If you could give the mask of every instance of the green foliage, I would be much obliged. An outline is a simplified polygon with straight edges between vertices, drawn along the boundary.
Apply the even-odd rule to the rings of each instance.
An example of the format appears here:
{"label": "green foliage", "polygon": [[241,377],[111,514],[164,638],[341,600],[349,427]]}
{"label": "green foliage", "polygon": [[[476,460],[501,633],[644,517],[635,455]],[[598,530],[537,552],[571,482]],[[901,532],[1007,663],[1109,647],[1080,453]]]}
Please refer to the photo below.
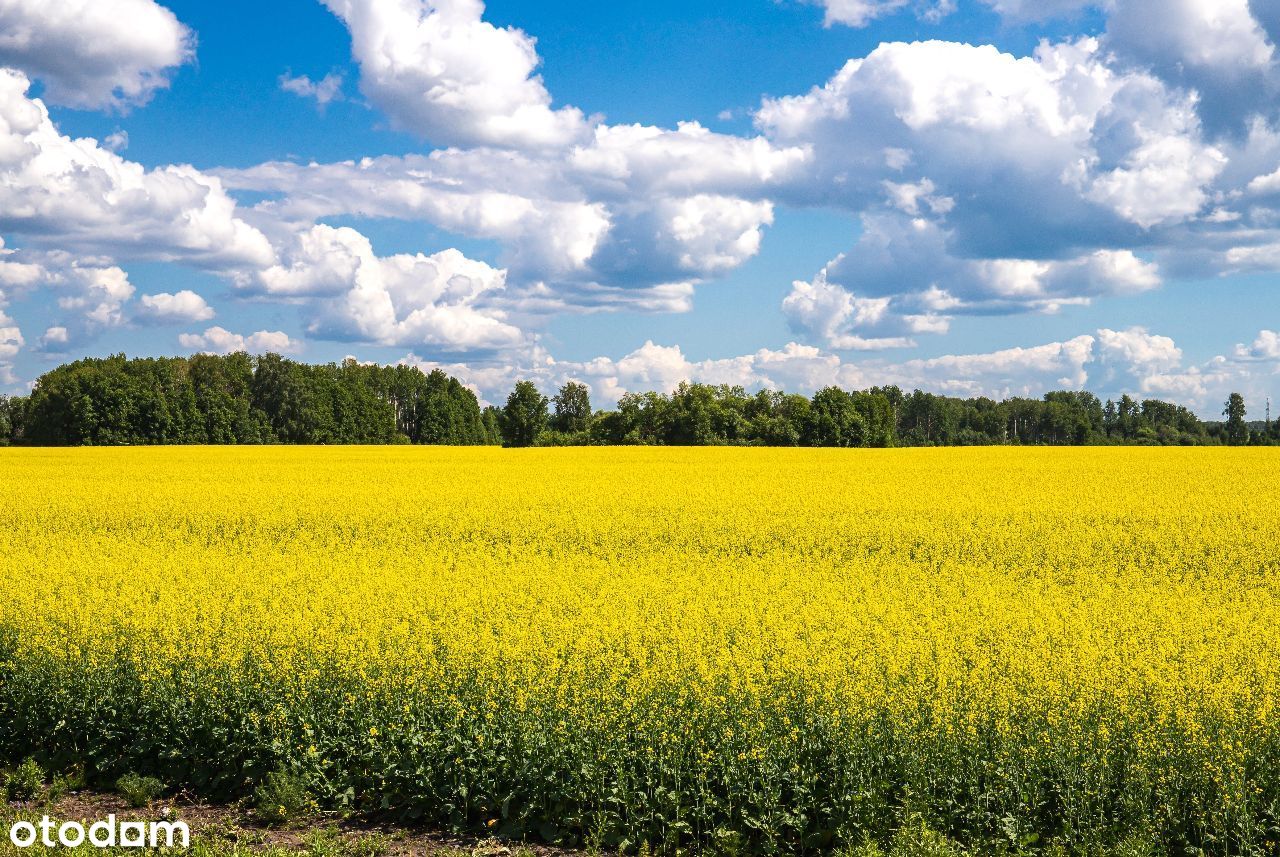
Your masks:
{"label": "green foliage", "polygon": [[541,433],[537,439],[537,447],[568,447],[593,445],[593,441],[589,432],[583,431],[570,434],[554,430],[548,430]]}
{"label": "green foliage", "polygon": [[22,802],[34,800],[40,797],[44,793],[45,773],[41,766],[32,758],[27,758],[14,770],[5,775],[3,786],[3,792],[5,800]]}
{"label": "green foliage", "polygon": [[25,423],[27,399],[20,397],[9,397],[0,395],[0,447],[7,446],[21,441],[25,433]]}
{"label": "green foliage", "polygon": [[53,802],[60,800],[68,793],[84,789],[86,785],[82,771],[77,770],[69,774],[58,774],[53,776],[45,792],[45,796],[48,801]]}
{"label": "green foliage", "polygon": [[0,444],[10,441],[47,445],[198,444],[384,444],[405,443],[467,445],[491,442],[475,394],[439,370],[426,374],[413,367],[368,366],[349,360],[340,365],[306,365],[272,354],[256,358],[242,353],[223,356],[200,354],[189,358],[127,359],[122,355],[78,361],[58,368],[39,378],[29,399],[0,400]]}
{"label": "green foliage", "polygon": [[807,445],[825,447],[858,447],[864,445],[865,425],[851,394],[835,387],[828,387],[818,392],[814,398],[809,422],[804,435]]}
{"label": "green foliage", "polygon": [[[895,386],[850,392],[833,386],[819,391],[812,399],[765,390],[749,397],[741,387],[683,384],[669,396],[652,393],[623,395],[616,411],[597,413],[584,437],[575,437],[572,442],[618,445],[731,445],[851,447],[1018,445],[1203,444],[1220,442],[1187,408],[1153,400],[1137,403],[1127,397],[1105,406],[1088,392],[1051,392],[1041,400],[1015,398],[1000,402],[985,398],[962,400],[916,391],[908,395]],[[544,436],[538,443],[562,446],[567,440],[561,436]]]}
{"label": "green foliage", "polygon": [[501,424],[501,410],[492,406],[488,406],[483,409],[481,422],[482,428],[482,444],[486,445],[499,446],[503,443]]}
{"label": "green foliage", "polygon": [[159,780],[153,777],[141,776],[135,773],[130,773],[120,777],[116,784],[116,792],[123,797],[132,807],[139,808],[146,806],[161,796],[166,790],[165,785]]}
{"label": "green foliage", "polygon": [[1249,440],[1249,430],[1245,423],[1246,409],[1243,397],[1238,393],[1232,393],[1229,398],[1222,414],[1227,418],[1225,429],[1228,443],[1234,446],[1247,444]]}
{"label": "green foliage", "polygon": [[579,434],[586,431],[589,427],[592,416],[592,411],[588,387],[580,383],[570,382],[562,387],[554,398],[555,413],[550,425],[555,431],[567,435]]}
{"label": "green foliage", "polygon": [[304,780],[283,767],[269,773],[253,792],[254,807],[259,817],[268,824],[283,824],[298,817],[314,808],[314,804]]}
{"label": "green foliage", "polygon": [[651,392],[625,394],[614,411],[592,413],[589,389],[581,383],[567,382],[549,402],[530,381],[519,381],[502,408],[482,407],[472,391],[438,369],[426,374],[412,366],[368,366],[349,360],[339,365],[306,365],[270,353],[261,357],[239,354],[127,360],[123,355],[68,363],[40,377],[30,397],[0,397],[0,444],[75,445],[154,444],[393,444],[545,446],[594,445],[737,445],[851,447],[1018,445],[1175,445],[1272,443],[1280,440],[1280,423],[1253,431],[1245,421],[1245,400],[1235,393],[1227,404],[1224,423],[1207,425],[1184,407],[1156,400],[1136,401],[1127,395],[1105,404],[1088,392],[1055,391],[1039,399],[959,399],[889,386],[851,392],[830,386],[810,398],[766,390],[749,396],[742,387],[685,383],[668,395]]}
{"label": "green foliage", "polygon": [[548,425],[548,399],[540,393],[531,381],[519,381],[510,395],[502,412],[501,421],[502,433],[505,444],[511,447],[532,447]]}

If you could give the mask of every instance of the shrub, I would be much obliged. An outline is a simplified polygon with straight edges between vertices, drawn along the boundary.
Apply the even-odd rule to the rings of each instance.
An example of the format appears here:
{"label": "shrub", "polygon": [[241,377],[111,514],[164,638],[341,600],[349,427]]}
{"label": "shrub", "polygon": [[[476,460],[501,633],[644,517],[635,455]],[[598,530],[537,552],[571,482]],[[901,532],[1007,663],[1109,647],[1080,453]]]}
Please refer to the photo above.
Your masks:
{"label": "shrub", "polygon": [[122,776],[116,783],[116,790],[133,808],[141,808],[151,803],[163,794],[166,789],[165,785],[159,780],[153,777],[146,777],[133,773]]}
{"label": "shrub", "polygon": [[12,772],[5,776],[3,791],[5,799],[9,801],[32,801],[43,794],[45,773],[39,764],[32,758],[28,758]]}
{"label": "shrub", "polygon": [[282,824],[302,814],[312,808],[313,803],[303,780],[282,768],[267,775],[262,783],[255,789],[254,796],[255,809],[262,820],[270,824]]}

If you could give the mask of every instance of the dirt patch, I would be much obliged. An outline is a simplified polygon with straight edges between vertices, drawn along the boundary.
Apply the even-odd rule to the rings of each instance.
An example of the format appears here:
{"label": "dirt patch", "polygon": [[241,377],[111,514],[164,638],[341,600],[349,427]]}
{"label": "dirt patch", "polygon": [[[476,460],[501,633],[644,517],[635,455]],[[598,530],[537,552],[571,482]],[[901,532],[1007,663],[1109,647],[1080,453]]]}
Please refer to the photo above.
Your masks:
{"label": "dirt patch", "polygon": [[442,857],[579,857],[576,852],[535,844],[453,836],[351,815],[322,813],[281,826],[262,825],[253,812],[238,806],[209,804],[181,794],[138,810],[116,795],[80,792],[67,794],[55,801],[8,805],[7,811],[0,810],[0,817],[23,818],[46,815],[59,821],[78,821],[87,825],[115,815],[117,821],[181,820],[189,826],[192,844],[217,854],[289,852],[322,855],[326,857],[401,857],[405,855],[438,855]]}

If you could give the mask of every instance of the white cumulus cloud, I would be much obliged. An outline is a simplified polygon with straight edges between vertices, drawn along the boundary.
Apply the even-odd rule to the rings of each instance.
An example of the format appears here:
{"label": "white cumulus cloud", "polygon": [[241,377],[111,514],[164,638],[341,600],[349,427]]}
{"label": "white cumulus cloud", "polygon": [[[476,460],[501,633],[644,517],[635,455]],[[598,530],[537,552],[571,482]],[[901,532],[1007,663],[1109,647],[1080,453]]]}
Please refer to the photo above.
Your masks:
{"label": "white cumulus cloud", "polygon": [[18,72],[0,68],[0,232],[26,234],[29,242],[72,252],[183,262],[218,270],[271,264],[275,255],[266,237],[237,216],[236,206],[219,181],[189,166],[167,166],[149,170],[104,148],[91,139],[73,139],[59,133],[42,101],[26,96],[30,81]]}
{"label": "white cumulus cloud", "polygon": [[775,210],[762,191],[792,179],[808,160],[804,147],[776,147],[761,138],[745,139],[714,133],[696,124],[683,124],[674,130],[634,126],[600,127],[589,141],[560,154],[446,150],[426,156],[384,157],[344,163],[300,165],[280,162],[216,173],[231,188],[286,194],[258,207],[265,216],[310,220],[343,214],[429,221],[454,232],[501,241],[512,292],[563,309],[571,306],[589,310],[622,304],[670,305],[663,296],[673,288],[727,273],[758,253]]}
{"label": "white cumulus cloud", "polygon": [[816,0],[825,10],[825,21],[828,27],[837,24],[860,28],[868,26],[877,19],[891,15],[908,8],[914,8],[920,16],[928,20],[937,21],[956,10],[956,0],[932,0],[928,2],[921,0],[851,0]]}
{"label": "white cumulus cloud", "polygon": [[191,290],[182,290],[176,293],[161,293],[142,296],[139,301],[139,308],[136,314],[141,319],[159,324],[206,321],[212,319],[215,313],[202,296]]}
{"label": "white cumulus cloud", "polygon": [[158,89],[167,87],[172,70],[194,58],[195,37],[170,10],[152,0],[1,0],[0,5],[0,64],[20,68],[45,84],[45,98],[49,103],[81,108],[122,108],[146,103]]}
{"label": "white cumulus cloud", "polygon": [[589,129],[584,115],[575,108],[552,109],[550,95],[535,71],[540,62],[533,39],[517,29],[500,28],[482,20],[484,6],[481,0],[322,0],[345,23],[352,34],[352,52],[361,69],[361,89],[396,125],[441,145],[485,145],[520,148],[532,146],[563,146],[582,136]]}
{"label": "white cumulus cloud", "polygon": [[287,72],[279,78],[279,84],[282,90],[301,97],[315,100],[321,109],[333,102],[342,100],[343,75],[333,71],[316,82],[306,75],[294,76]]}
{"label": "white cumulus cloud", "polygon": [[279,331],[258,331],[247,336],[234,333],[219,326],[212,326],[200,334],[180,334],[179,343],[183,348],[195,351],[219,354],[228,354],[243,351],[256,354],[271,352],[284,354],[295,353],[301,349],[301,344],[289,337],[286,333]]}
{"label": "white cumulus cloud", "polygon": [[311,332],[328,338],[453,351],[496,349],[520,345],[525,334],[505,321],[503,312],[485,303],[504,290],[506,272],[467,258],[456,250],[447,250],[428,256],[421,254],[377,257],[367,237],[352,229],[318,225],[299,237],[297,246],[287,254],[289,263],[262,271],[256,287],[268,296],[310,299]]}

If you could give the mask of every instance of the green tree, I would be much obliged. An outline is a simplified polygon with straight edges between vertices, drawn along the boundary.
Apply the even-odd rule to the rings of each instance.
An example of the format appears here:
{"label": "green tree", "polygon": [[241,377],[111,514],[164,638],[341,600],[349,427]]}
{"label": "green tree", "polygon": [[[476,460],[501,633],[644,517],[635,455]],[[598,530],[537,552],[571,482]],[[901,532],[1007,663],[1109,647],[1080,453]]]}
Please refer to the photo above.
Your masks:
{"label": "green tree", "polygon": [[[857,442],[847,445],[860,445],[881,448],[896,446],[896,425],[897,419],[889,397],[879,392],[853,393],[850,398],[863,425],[861,435]],[[953,417],[956,407],[949,407],[948,411]],[[953,419],[944,423],[955,424]],[[948,404],[955,405],[954,400]]]}
{"label": "green tree", "polygon": [[528,447],[535,444],[539,435],[547,429],[549,400],[529,381],[519,381],[509,396],[502,412],[501,424],[504,443],[510,447]]}
{"label": "green tree", "polygon": [[498,446],[503,443],[501,424],[501,410],[493,406],[486,406],[482,414],[483,444],[487,445]]}
{"label": "green tree", "polygon": [[854,399],[850,394],[836,387],[828,387],[818,392],[812,401],[809,424],[805,437],[806,445],[824,447],[858,447],[864,444],[864,420],[857,410]]}
{"label": "green tree", "polygon": [[554,417],[551,425],[556,431],[571,434],[586,431],[589,427],[592,415],[592,408],[590,400],[589,389],[583,384],[571,381],[562,386],[554,399]]}
{"label": "green tree", "polygon": [[746,431],[747,439],[751,443],[765,446],[792,447],[800,444],[810,408],[809,400],[802,396],[789,396],[777,390],[762,390],[746,402],[743,414],[748,423]]}
{"label": "green tree", "polygon": [[12,401],[8,396],[0,395],[0,446],[6,446],[10,444],[14,438],[14,428],[12,415],[13,409]]}
{"label": "green tree", "polygon": [[661,437],[661,442],[679,445],[712,445],[735,444],[742,442],[748,426],[743,414],[747,404],[745,392],[741,388],[724,385],[719,386],[682,382],[669,398],[670,423],[667,430]]}
{"label": "green tree", "polygon": [[1226,426],[1227,440],[1229,444],[1234,446],[1247,444],[1249,439],[1249,431],[1245,422],[1246,408],[1244,399],[1241,394],[1232,392],[1226,404],[1223,414],[1227,419]]}
{"label": "green tree", "polygon": [[441,371],[426,375],[416,368],[366,366],[349,359],[342,364],[306,365],[272,354],[256,358],[240,353],[223,356],[196,355],[189,358],[127,359],[123,355],[77,361],[42,375],[11,434],[41,444],[156,444],[232,443],[394,444],[408,441],[461,445],[485,442],[485,429],[475,394]]}

